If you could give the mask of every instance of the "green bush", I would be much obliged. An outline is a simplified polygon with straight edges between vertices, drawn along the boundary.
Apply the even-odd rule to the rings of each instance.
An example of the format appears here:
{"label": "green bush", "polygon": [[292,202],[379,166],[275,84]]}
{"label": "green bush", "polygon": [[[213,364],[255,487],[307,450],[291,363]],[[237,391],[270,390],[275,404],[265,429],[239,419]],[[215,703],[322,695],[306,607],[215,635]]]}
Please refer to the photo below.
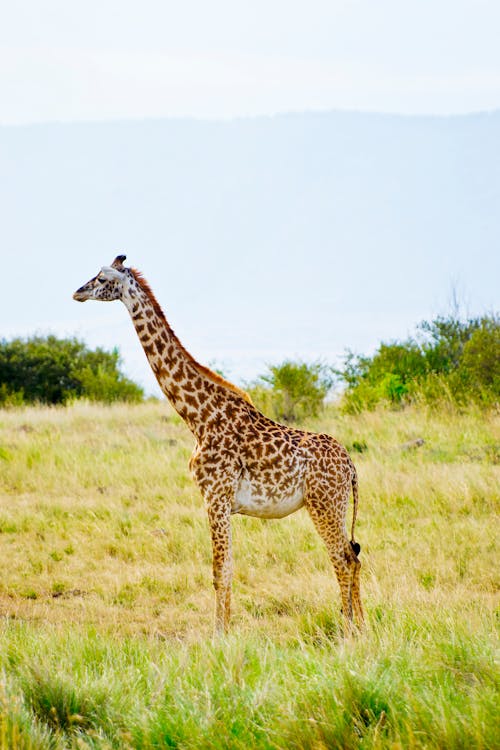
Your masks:
{"label": "green bush", "polygon": [[497,398],[500,391],[500,327],[498,319],[486,318],[481,321],[481,325],[473,333],[464,345],[461,362],[461,368],[470,385],[481,394],[481,398],[488,402]]}
{"label": "green bush", "polygon": [[8,341],[0,340],[0,405],[19,405],[25,403],[61,404],[76,398],[87,398],[92,401],[110,402],[119,400],[142,401],[144,391],[120,372],[120,359],[117,349],[110,352],[101,349],[89,350],[84,343],[76,339],[60,339],[52,335],[45,337],[37,336],[26,339],[18,338]]}
{"label": "green bush", "polygon": [[317,416],[323,407],[325,398],[333,383],[332,373],[328,367],[318,362],[309,364],[287,360],[280,364],[268,366],[269,372],[263,375],[254,383],[249,385],[247,389],[254,403],[259,409],[272,418],[278,421],[299,423],[308,418]]}
{"label": "green bush", "polygon": [[444,402],[462,405],[472,402],[488,406],[498,404],[500,400],[500,319],[495,315],[463,320],[452,317],[439,317],[430,322],[425,321],[419,325],[417,338],[400,342],[382,343],[372,357],[358,356],[349,351],[346,356],[343,369],[336,372],[347,386],[343,400],[343,406],[346,411],[353,413],[373,408],[381,402],[396,406],[414,400],[423,401],[430,404]]}

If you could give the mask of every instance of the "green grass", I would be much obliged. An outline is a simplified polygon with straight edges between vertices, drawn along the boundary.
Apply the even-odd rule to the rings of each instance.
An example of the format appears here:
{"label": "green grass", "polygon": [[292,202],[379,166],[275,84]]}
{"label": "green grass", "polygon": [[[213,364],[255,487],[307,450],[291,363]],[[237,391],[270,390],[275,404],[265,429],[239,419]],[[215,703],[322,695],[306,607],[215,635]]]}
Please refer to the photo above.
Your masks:
{"label": "green grass", "polygon": [[[166,405],[150,403],[138,406],[38,408],[0,410],[0,748],[316,748],[498,748],[498,579],[499,419],[493,414],[410,410],[345,416],[332,410],[309,427],[333,434],[351,448],[360,476],[360,505],[356,538],[362,543],[362,591],[369,627],[361,637],[345,641],[341,635],[338,591],[325,550],[304,510],[278,522],[234,517],[235,572],[232,631],[224,640],[212,642],[213,603],[210,541],[203,503],[186,469],[193,438]],[[423,436],[424,446],[403,451],[402,444]]]}

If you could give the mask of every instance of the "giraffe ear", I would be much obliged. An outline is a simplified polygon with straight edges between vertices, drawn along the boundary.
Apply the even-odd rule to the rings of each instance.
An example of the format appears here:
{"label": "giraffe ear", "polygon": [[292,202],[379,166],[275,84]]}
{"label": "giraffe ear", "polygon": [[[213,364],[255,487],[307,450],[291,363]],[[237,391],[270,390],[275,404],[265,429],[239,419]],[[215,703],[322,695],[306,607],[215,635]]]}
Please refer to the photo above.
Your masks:
{"label": "giraffe ear", "polygon": [[112,263],[111,266],[112,267],[118,270],[123,271],[124,269],[123,263],[126,259],[126,255],[118,255]]}

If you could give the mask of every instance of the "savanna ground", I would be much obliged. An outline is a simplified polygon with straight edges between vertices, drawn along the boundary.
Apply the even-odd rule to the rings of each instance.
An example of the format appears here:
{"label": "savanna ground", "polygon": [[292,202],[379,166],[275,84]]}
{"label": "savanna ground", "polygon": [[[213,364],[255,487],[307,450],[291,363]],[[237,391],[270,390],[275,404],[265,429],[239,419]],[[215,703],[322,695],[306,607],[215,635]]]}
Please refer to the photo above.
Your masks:
{"label": "savanna ground", "polygon": [[[82,403],[64,408],[25,408],[0,411],[0,748],[381,748],[499,748],[497,643],[498,561],[495,545],[499,492],[498,415],[424,410],[382,411],[346,417],[332,409],[308,427],[331,433],[350,448],[360,474],[360,503],[356,537],[362,546],[362,591],[368,623],[366,633],[346,641],[341,636],[338,589],[325,550],[304,510],[277,522],[238,517],[233,518],[235,569],[232,632],[215,643],[211,640],[213,609],[210,542],[203,502],[188,474],[187,461],[194,441],[176,415],[163,402],[103,408]],[[401,445],[420,436],[426,440],[422,447],[404,451]]]}

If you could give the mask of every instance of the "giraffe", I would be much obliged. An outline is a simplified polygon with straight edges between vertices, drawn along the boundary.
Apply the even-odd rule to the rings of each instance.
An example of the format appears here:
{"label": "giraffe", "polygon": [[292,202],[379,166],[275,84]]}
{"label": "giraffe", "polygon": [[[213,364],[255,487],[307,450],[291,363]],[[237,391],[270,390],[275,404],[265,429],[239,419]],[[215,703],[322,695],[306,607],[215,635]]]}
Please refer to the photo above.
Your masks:
{"label": "giraffe", "polygon": [[[150,365],[163,392],[195,437],[196,444],[188,465],[204,499],[211,533],[213,560],[213,583],[215,590],[215,633],[220,634],[228,630],[231,604],[232,560],[231,515],[241,514],[267,519],[282,518],[305,506],[317,531],[325,544],[339,584],[345,633],[353,632],[353,613],[358,626],[363,626],[363,613],[360,596],[360,546],[353,540],[358,502],[358,485],[355,467],[345,448],[328,434],[318,434],[279,424],[266,417],[255,408],[246,393],[194,359],[180,342],[168,322],[148,283],[139,271],[124,266],[126,255],[119,255],[73,294],[75,300],[123,301],[129,313]],[[353,494],[351,538],[347,537],[345,525],[351,489]]]}

